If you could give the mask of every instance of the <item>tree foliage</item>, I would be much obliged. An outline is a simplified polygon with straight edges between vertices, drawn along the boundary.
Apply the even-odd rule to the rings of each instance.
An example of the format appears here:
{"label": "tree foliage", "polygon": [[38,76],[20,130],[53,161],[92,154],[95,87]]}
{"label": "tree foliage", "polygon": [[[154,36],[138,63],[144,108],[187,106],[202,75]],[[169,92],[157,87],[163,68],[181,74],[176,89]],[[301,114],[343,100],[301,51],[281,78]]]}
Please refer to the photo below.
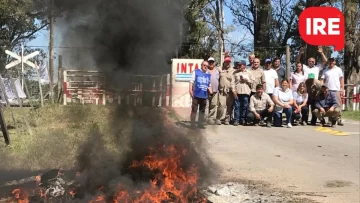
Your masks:
{"label": "tree foliage", "polygon": [[184,38],[181,50],[179,53],[179,57],[200,58],[206,58],[210,56],[214,57],[219,58],[219,39],[221,38],[225,41],[225,35],[233,30],[233,26],[226,27],[222,26],[221,22],[220,9],[220,5],[221,1],[217,0],[192,0],[188,6],[184,10],[184,15],[186,21],[183,26],[184,33],[183,34]]}
{"label": "tree foliage", "polygon": [[7,58],[4,52],[5,48],[6,49],[12,50],[21,44],[31,40],[35,38],[38,31],[46,27],[48,23],[44,10],[45,10],[46,0],[0,0],[0,70],[3,70],[5,62]]}
{"label": "tree foliage", "polygon": [[[348,82],[355,83],[360,80],[359,74],[360,66],[360,9],[360,0],[353,0],[349,1],[342,1],[343,12],[345,17],[345,43],[344,58],[345,74],[345,78],[350,81]],[[356,74],[358,77],[352,77],[352,73]]]}

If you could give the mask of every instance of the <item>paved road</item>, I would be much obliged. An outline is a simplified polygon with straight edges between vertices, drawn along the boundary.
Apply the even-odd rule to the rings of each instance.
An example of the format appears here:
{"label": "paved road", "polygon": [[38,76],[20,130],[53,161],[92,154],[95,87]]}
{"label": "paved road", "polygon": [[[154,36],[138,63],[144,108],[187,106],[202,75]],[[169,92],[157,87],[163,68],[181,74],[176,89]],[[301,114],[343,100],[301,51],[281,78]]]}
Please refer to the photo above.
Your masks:
{"label": "paved road", "polygon": [[[285,128],[272,128],[248,126],[209,126],[204,132],[209,144],[209,150],[212,156],[217,163],[224,167],[224,176],[242,178],[250,180],[260,180],[268,182],[274,187],[296,192],[315,193],[311,196],[306,196],[320,202],[329,203],[356,203],[360,202],[359,185],[359,158],[360,154],[359,149],[360,142],[359,138],[360,124],[357,122],[345,122],[345,126],[338,126],[334,129],[325,128],[310,126],[295,126],[291,129]],[[183,116],[190,110],[181,109],[176,111]]]}

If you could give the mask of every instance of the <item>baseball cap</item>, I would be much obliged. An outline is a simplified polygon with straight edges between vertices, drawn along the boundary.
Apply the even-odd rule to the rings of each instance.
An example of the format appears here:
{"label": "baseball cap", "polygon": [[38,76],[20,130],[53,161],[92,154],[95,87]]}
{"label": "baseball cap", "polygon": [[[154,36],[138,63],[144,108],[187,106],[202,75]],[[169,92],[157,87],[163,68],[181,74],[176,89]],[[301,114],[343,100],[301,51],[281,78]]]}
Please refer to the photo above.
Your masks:
{"label": "baseball cap", "polygon": [[242,60],[238,63],[241,65],[245,65],[246,67],[246,63],[245,60]]}
{"label": "baseball cap", "polygon": [[207,61],[214,61],[216,60],[212,57],[210,57],[210,59],[209,57]]}
{"label": "baseball cap", "polygon": [[314,79],[315,77],[314,73],[310,73],[309,75],[308,73],[308,79]]}
{"label": "baseball cap", "polygon": [[271,64],[271,59],[265,59],[265,63],[269,63],[270,62]]}
{"label": "baseball cap", "polygon": [[224,60],[224,62],[231,62],[231,57],[225,57]]}

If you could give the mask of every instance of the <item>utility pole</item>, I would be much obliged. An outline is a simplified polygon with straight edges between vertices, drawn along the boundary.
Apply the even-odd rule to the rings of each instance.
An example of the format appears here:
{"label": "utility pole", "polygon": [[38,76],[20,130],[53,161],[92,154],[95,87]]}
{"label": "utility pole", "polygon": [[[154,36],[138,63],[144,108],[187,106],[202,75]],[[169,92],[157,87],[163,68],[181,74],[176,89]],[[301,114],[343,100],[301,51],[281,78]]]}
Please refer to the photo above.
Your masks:
{"label": "utility pole", "polygon": [[224,26],[225,22],[224,15],[224,0],[218,0],[219,16],[219,27],[218,31],[219,39],[218,43],[219,43],[220,62],[220,65],[221,67],[224,61],[224,54],[225,50],[224,41]]}
{"label": "utility pole", "polygon": [[21,48],[21,82],[22,90],[24,90],[24,63],[23,59],[24,55],[24,46],[22,43]]}
{"label": "utility pole", "polygon": [[49,78],[50,82],[49,100],[50,98],[52,105],[54,102],[54,92],[53,88],[54,80],[53,82],[54,76],[54,49],[53,51],[54,45],[54,15],[53,10],[54,4],[54,0],[49,0],[50,2],[50,7],[49,5],[50,10],[49,15],[49,38],[50,36],[49,43]]}
{"label": "utility pole", "polygon": [[290,54],[290,46],[288,45],[286,45],[286,79],[290,79],[291,72],[290,67],[291,69]]}

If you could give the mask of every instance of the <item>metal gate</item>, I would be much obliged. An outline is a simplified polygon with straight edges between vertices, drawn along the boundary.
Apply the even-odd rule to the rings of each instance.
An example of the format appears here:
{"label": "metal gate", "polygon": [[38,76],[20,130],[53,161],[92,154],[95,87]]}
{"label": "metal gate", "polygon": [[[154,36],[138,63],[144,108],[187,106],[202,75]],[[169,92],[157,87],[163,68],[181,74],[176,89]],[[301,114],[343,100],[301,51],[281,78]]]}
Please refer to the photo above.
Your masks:
{"label": "metal gate", "polygon": [[105,78],[101,72],[97,71],[67,70],[63,70],[63,104],[66,105],[70,103],[87,104],[100,104],[105,105],[109,103],[121,105],[142,106],[169,106],[170,86],[170,74],[156,75],[131,75],[130,81],[132,81],[130,87],[119,89],[107,87]]}

